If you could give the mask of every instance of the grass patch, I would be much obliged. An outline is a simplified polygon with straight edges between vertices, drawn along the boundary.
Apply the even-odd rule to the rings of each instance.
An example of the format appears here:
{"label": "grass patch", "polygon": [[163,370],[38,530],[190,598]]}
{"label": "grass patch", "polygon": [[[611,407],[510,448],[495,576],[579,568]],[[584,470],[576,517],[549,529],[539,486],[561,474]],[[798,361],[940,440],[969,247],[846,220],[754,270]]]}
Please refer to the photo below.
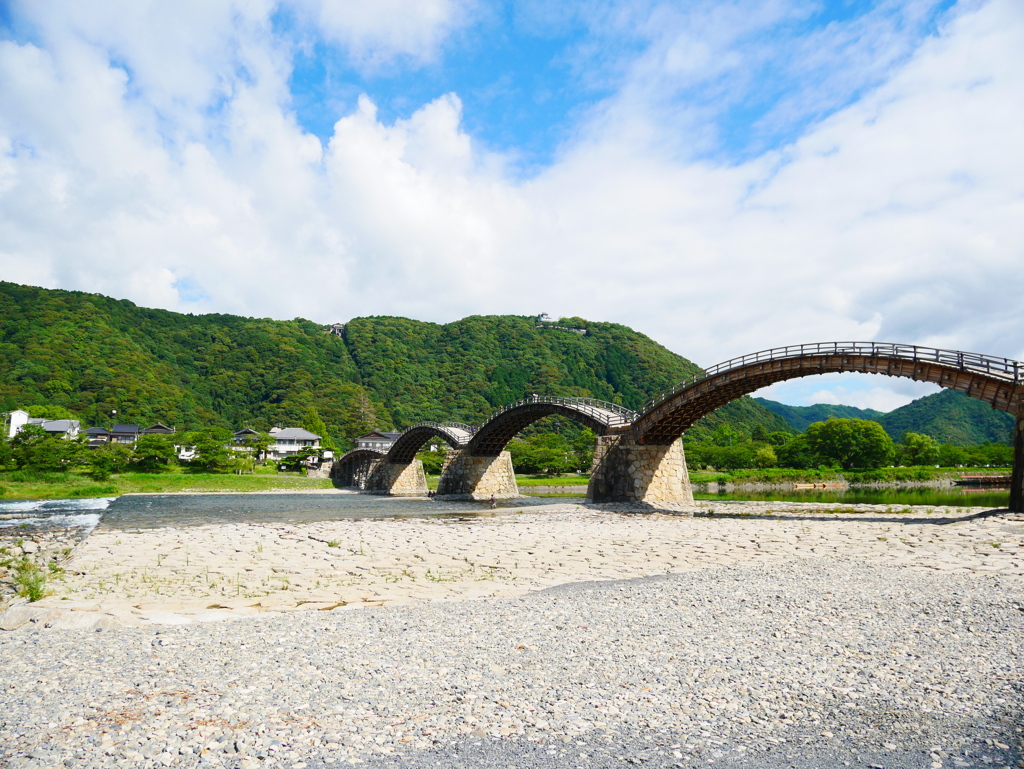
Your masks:
{"label": "grass patch", "polygon": [[329,479],[308,478],[298,474],[269,472],[246,475],[174,472],[160,473],[127,473],[114,475],[106,482],[98,484],[82,471],[39,474],[16,471],[0,474],[7,499],[45,499],[111,497],[127,493],[219,492],[246,492],[329,489],[334,487]]}
{"label": "grass patch", "polygon": [[516,481],[518,486],[586,486],[589,482],[589,475],[570,474],[554,475],[524,475],[516,474]]}
{"label": "grass patch", "polygon": [[47,576],[45,572],[36,565],[25,559],[15,565],[14,574],[14,582],[18,595],[26,598],[30,602],[38,601],[47,594],[46,588]]}

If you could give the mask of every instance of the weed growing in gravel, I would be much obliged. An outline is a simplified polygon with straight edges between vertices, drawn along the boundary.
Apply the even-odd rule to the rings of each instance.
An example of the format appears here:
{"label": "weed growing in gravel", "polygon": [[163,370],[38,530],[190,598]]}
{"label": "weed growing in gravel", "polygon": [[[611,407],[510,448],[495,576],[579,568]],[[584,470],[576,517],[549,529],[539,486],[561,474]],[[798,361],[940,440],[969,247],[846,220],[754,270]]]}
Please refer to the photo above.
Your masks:
{"label": "weed growing in gravel", "polygon": [[990,546],[994,548],[1000,548],[1002,543],[1000,542],[989,542]]}
{"label": "weed growing in gravel", "polygon": [[39,600],[47,594],[46,587],[47,576],[36,564],[24,559],[15,565],[14,582],[18,594],[28,599],[29,602],[34,602]]}
{"label": "weed growing in gravel", "polygon": [[337,540],[328,540],[327,544],[329,548],[336,548],[341,546],[341,541]]}

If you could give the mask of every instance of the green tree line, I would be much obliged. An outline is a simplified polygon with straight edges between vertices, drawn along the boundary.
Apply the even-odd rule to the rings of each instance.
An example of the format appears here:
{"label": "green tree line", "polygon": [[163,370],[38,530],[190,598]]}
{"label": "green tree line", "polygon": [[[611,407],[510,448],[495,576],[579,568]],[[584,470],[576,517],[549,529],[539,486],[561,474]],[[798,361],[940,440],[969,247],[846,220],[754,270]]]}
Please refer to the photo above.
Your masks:
{"label": "green tree line", "polygon": [[894,466],[939,466],[946,467],[969,466],[1011,466],[1013,461],[1013,447],[1005,443],[987,442],[977,446],[962,446],[939,442],[930,436],[907,431],[897,444],[877,421],[861,419],[833,417],[810,424],[804,432],[772,431],[757,428],[747,433],[722,424],[705,437],[685,440],[688,466],[692,469],[728,470],[762,468],[863,470]]}

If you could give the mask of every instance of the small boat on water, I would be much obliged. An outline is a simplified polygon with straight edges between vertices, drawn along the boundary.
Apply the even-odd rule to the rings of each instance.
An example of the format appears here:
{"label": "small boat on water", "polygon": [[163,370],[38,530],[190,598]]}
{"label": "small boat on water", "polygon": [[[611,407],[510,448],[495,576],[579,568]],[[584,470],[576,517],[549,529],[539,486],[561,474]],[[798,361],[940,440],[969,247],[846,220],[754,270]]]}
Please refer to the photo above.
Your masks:
{"label": "small boat on water", "polygon": [[954,484],[960,486],[1009,486],[1011,483],[1011,474],[978,474],[976,475],[961,475],[959,479],[955,480]]}
{"label": "small boat on water", "polygon": [[847,487],[846,482],[820,482],[816,483],[795,483],[792,487],[796,490],[825,489],[842,489]]}

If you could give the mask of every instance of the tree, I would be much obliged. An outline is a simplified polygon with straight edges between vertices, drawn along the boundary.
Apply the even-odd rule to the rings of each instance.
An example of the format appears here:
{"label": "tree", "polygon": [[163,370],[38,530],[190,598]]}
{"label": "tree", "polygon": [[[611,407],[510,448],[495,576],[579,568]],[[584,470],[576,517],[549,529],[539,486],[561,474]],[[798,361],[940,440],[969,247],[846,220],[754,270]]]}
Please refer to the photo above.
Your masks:
{"label": "tree", "polygon": [[133,447],[132,460],[136,468],[143,472],[158,472],[175,462],[176,454],[172,441],[166,436],[153,434],[140,436]]}
{"label": "tree", "polygon": [[570,442],[571,452],[571,461],[575,465],[574,469],[578,472],[589,472],[592,467],[596,441],[596,434],[589,428],[585,428]]}
{"label": "tree", "polygon": [[879,423],[869,420],[831,417],[827,421],[814,423],[808,426],[806,433],[808,443],[815,453],[827,461],[834,462],[844,470],[876,468],[892,464],[895,456],[895,444]]}
{"label": "tree", "polygon": [[223,472],[230,467],[232,456],[227,446],[231,438],[231,434],[226,430],[215,428],[208,428],[187,435],[187,443],[195,448],[197,456],[188,463],[193,468],[209,472]]}
{"label": "tree", "polygon": [[935,465],[939,460],[939,443],[930,436],[909,431],[904,434],[902,443],[899,447],[899,453],[902,465],[910,466]]}
{"label": "tree", "polygon": [[962,447],[956,446],[952,444],[943,444],[939,447],[937,463],[944,467],[955,467],[967,464],[968,459],[966,450]]}
{"label": "tree", "polygon": [[417,453],[416,457],[423,462],[424,473],[434,475],[440,474],[445,457],[445,452],[441,450],[432,450],[428,449]]}
{"label": "tree", "polygon": [[322,447],[329,450],[337,450],[337,445],[329,435],[327,426],[321,418],[316,408],[311,405],[306,411],[302,421],[302,427],[306,430],[320,436]]}
{"label": "tree", "polygon": [[755,450],[753,457],[753,463],[755,467],[762,468],[768,468],[775,467],[778,462],[778,458],[773,447],[769,445],[765,445]]}
{"label": "tree", "polygon": [[7,469],[14,464],[14,459],[10,442],[6,439],[0,438],[0,469]]}
{"label": "tree", "polygon": [[65,419],[73,420],[79,417],[66,408],[58,405],[33,405],[25,408],[30,417],[54,420]]}
{"label": "tree", "polygon": [[100,481],[106,480],[113,474],[124,472],[128,468],[132,453],[132,449],[122,444],[112,443],[91,449],[87,461],[89,468],[88,474],[93,480]]}
{"label": "tree", "polygon": [[345,437],[352,440],[377,428],[378,417],[365,390],[359,388],[344,411],[345,428]]}
{"label": "tree", "polygon": [[569,442],[563,437],[552,432],[532,436],[524,441],[516,440],[511,442],[508,448],[512,457],[513,466],[520,472],[534,473],[558,474],[571,469]]}
{"label": "tree", "polygon": [[812,469],[819,466],[821,459],[811,445],[805,434],[799,434],[794,436],[790,436],[790,440],[777,450],[778,463],[782,467],[794,469]]}
{"label": "tree", "polygon": [[15,462],[20,469],[38,472],[64,472],[81,463],[85,446],[80,440],[63,438],[49,435],[43,428],[37,425],[24,425],[11,441],[11,451]]}
{"label": "tree", "polygon": [[251,452],[256,461],[264,462],[271,447],[275,445],[276,441],[272,436],[267,433],[260,433],[248,437],[243,440],[241,445]]}

